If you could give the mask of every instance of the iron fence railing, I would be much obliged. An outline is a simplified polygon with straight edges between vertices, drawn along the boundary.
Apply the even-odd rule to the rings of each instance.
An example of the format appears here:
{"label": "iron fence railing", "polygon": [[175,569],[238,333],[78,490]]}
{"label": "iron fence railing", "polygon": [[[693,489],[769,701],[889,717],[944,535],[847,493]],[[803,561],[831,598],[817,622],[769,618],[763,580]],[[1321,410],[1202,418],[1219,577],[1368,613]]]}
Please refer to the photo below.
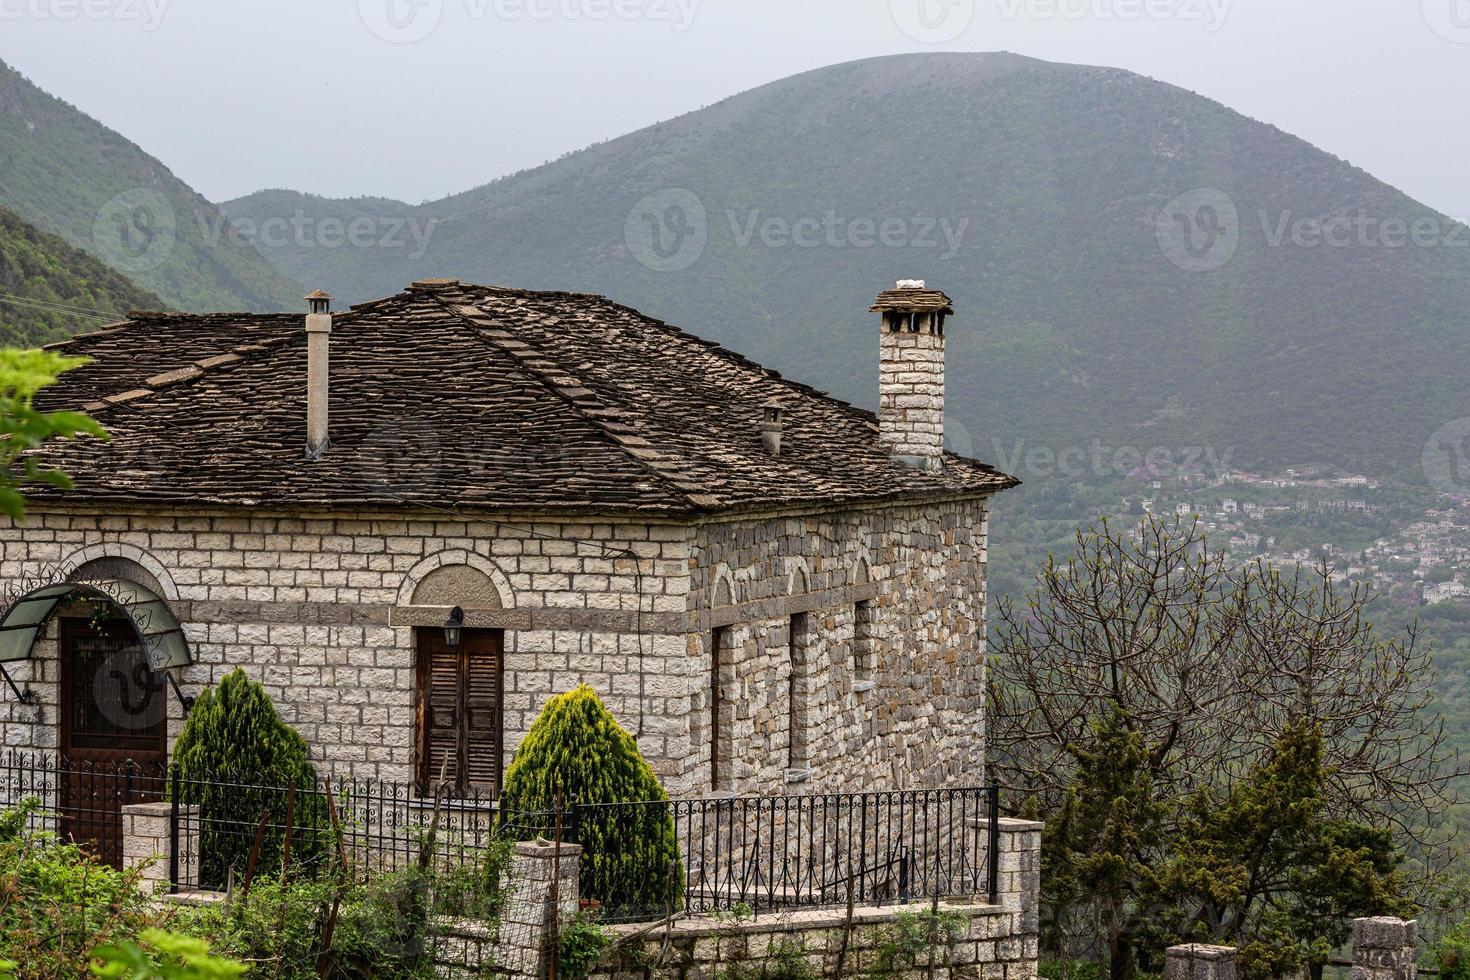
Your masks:
{"label": "iron fence railing", "polygon": [[162,763],[140,763],[129,760],[113,761],[76,760],[48,752],[9,750],[0,755],[0,811],[18,808],[24,801],[32,801],[26,811],[25,826],[26,831],[46,831],[87,844],[106,862],[119,865],[122,855],[122,806],[163,800],[166,792],[166,769]]}
{"label": "iron fence railing", "polygon": [[[487,795],[426,798],[413,783],[319,775],[310,785],[276,786],[183,779],[177,768],[122,762],[81,762],[51,754],[12,751],[0,757],[0,810],[33,798],[26,825],[74,839],[114,865],[123,861],[123,805],[166,802],[170,882],[176,890],[222,889],[284,864],[305,875],[336,862],[363,874],[406,869],[427,860],[443,871],[481,869],[492,849],[514,841],[556,837],[583,845],[583,900],[607,921],[647,920],[678,911],[698,913],[745,910],[755,915],[781,910],[906,902],[958,896],[998,898],[998,786],[768,797],[738,797],[608,804],[566,803],[559,812],[513,813]],[[637,859],[601,853],[613,842],[638,841],[641,849],[654,837],[663,842]]]}
{"label": "iron fence railing", "polygon": [[[742,797],[577,806],[571,825],[585,843],[588,824],[613,825],[621,822],[652,826],[651,810],[672,825],[681,879],[676,900],[664,905],[698,913],[744,909],[757,916],[767,911],[905,902],[942,897],[996,897],[998,854],[997,787],[761,797]],[[647,918],[662,910],[631,899],[613,886],[611,894],[596,896],[607,919]]]}

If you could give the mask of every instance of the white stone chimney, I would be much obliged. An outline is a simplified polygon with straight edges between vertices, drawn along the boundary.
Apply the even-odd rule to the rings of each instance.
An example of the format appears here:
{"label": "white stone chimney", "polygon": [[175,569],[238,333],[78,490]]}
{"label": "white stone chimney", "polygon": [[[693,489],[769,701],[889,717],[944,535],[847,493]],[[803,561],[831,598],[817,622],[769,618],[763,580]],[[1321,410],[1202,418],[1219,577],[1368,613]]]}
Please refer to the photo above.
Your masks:
{"label": "white stone chimney", "polygon": [[330,297],[320,289],[306,297],[310,310],[305,323],[308,351],[307,406],[307,455],[311,458],[320,457],[330,445],[329,432],[329,397],[330,377],[329,362],[332,321],[330,310]]}
{"label": "white stone chimney", "polygon": [[954,313],[950,299],[941,291],[928,289],[922,280],[900,280],[895,289],[881,293],[871,311],[881,313],[879,417],[881,443],[901,461],[911,466],[936,471],[943,468],[944,425],[944,330],[946,318]]}
{"label": "white stone chimney", "polygon": [[772,457],[778,457],[781,452],[784,424],[785,407],[780,401],[772,400],[763,404],[760,430],[764,448]]}

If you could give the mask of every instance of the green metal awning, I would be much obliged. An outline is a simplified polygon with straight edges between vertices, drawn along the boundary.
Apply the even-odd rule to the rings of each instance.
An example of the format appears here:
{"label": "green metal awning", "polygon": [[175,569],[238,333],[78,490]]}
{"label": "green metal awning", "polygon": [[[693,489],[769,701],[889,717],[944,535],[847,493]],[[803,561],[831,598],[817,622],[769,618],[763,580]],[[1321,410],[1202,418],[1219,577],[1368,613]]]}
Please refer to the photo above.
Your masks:
{"label": "green metal awning", "polygon": [[106,601],[129,620],[139,638],[151,667],[157,672],[190,664],[192,657],[181,627],[163,599],[138,583],[121,579],[111,579],[102,581],[51,584],[35,589],[14,602],[0,617],[0,665],[30,659],[32,647],[59,605],[73,599],[92,599]]}

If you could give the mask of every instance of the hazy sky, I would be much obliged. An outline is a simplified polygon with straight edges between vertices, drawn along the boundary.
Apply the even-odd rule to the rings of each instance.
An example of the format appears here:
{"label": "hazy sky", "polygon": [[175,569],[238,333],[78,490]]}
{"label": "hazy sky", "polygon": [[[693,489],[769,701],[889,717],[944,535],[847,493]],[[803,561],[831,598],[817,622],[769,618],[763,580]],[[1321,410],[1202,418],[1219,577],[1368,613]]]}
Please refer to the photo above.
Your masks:
{"label": "hazy sky", "polygon": [[874,55],[925,50],[1013,51],[1049,60],[1118,66],[1181,85],[1292,132],[1455,216],[1470,217],[1470,112],[1470,0],[0,0],[0,57],[41,85],[139,143],[212,200],[223,200],[264,187],[285,187],[332,195],[373,194],[417,201],[455,192],[803,70]]}

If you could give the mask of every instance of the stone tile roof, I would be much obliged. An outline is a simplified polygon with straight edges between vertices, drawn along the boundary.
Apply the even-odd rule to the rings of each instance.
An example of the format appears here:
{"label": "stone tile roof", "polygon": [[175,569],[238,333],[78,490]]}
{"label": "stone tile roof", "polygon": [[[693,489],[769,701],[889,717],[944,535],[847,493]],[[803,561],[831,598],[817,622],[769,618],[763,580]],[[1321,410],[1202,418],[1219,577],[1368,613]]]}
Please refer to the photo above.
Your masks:
{"label": "stone tile roof", "polygon": [[[41,408],[85,408],[110,430],[113,441],[47,445],[45,459],[72,475],[77,487],[63,497],[99,501],[311,507],[420,505],[472,510],[631,511],[681,514],[782,505],[989,493],[1018,482],[982,463],[951,455],[942,474],[916,470],[896,461],[879,445],[875,416],[769,371],[732,352],[600,297],[468,285],[449,280],[426,280],[395,296],[335,314],[331,343],[330,447],[318,461],[305,458],[306,340],[303,315],[133,315],[133,319],[54,346],[95,359],[43,394]],[[760,436],[761,407],[775,398],[786,407],[782,454],[767,455]]]}
{"label": "stone tile roof", "polygon": [[952,316],[954,312],[950,298],[943,291],[918,287],[905,287],[901,287],[880,293],[870,312],[936,312]]}

